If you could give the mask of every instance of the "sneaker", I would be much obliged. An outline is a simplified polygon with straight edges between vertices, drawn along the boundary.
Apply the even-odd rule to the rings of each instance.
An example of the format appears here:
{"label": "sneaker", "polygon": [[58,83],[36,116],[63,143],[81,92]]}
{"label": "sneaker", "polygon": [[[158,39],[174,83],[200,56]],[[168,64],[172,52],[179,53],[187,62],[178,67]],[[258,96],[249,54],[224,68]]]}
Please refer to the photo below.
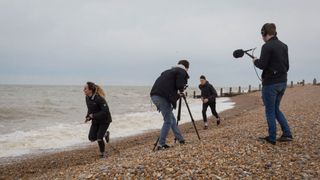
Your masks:
{"label": "sneaker", "polygon": [[286,142],[293,141],[293,137],[291,135],[289,136],[281,136],[281,137],[277,139],[277,141],[282,142]]}
{"label": "sneaker", "polygon": [[105,159],[106,157],[107,156],[103,153],[104,154],[100,154],[99,157],[101,159]]}
{"label": "sneaker", "polygon": [[160,146],[160,144],[157,148],[157,150],[164,150],[170,148],[170,146],[169,146],[165,144],[165,145]]}
{"label": "sneaker", "polygon": [[184,145],[186,143],[185,140],[183,140],[179,142],[181,144],[179,145]]}
{"label": "sneaker", "polygon": [[105,135],[106,144],[107,143],[109,143],[110,137],[110,132],[108,130]]}
{"label": "sneaker", "polygon": [[220,118],[218,118],[217,121],[217,126],[221,125],[220,124]]}
{"label": "sneaker", "polygon": [[260,137],[257,139],[261,140],[266,141],[266,142],[271,144],[274,145],[276,144],[276,142],[272,140],[270,140],[269,136],[265,136],[267,137]]}
{"label": "sneaker", "polygon": [[208,128],[208,126],[204,126],[204,130],[207,130]]}

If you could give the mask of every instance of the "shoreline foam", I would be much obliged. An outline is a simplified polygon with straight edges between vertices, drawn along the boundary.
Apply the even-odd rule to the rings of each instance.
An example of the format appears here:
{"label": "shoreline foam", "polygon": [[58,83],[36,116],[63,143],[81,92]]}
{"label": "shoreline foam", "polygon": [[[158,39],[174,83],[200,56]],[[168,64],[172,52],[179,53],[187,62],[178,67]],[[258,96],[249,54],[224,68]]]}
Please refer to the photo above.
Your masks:
{"label": "shoreline foam", "polygon": [[[90,123],[85,124],[80,122],[71,124],[61,123],[40,129],[25,131],[14,131],[16,132],[1,135],[0,140],[2,148],[0,150],[0,163],[7,158],[13,159],[11,158],[22,156],[48,152],[58,152],[59,150],[70,149],[73,147],[77,148],[83,144],[89,145],[90,143],[87,139],[87,132],[89,131]],[[147,132],[150,130],[157,129],[162,126],[162,117],[156,110],[152,111],[149,110],[144,112],[130,113],[123,115],[113,115],[114,122],[111,125],[109,130],[112,134],[114,138],[123,138]],[[229,98],[218,98],[217,110],[221,112],[222,111],[233,108],[233,104]],[[199,104],[200,100],[196,99],[190,99],[191,103],[190,105],[195,119],[200,119],[201,113],[201,105]],[[181,124],[188,122],[190,122],[186,108],[183,105],[182,110],[182,119]]]}

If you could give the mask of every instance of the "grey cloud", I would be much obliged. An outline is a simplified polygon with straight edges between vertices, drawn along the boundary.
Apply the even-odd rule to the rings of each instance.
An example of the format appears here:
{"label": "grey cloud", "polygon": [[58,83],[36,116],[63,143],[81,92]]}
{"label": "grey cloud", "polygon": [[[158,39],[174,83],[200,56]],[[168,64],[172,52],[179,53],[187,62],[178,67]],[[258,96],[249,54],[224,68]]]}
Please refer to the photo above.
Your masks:
{"label": "grey cloud", "polygon": [[320,5],[319,1],[274,0],[263,3],[254,0],[240,1],[155,1],[145,0],[141,1],[73,0],[62,1],[32,0],[21,1],[15,0],[1,0],[0,5],[0,83],[28,83],[79,84],[89,79],[98,81],[108,84],[150,85],[161,71],[174,65],[179,59],[188,58],[192,63],[190,71],[192,85],[196,85],[199,74],[205,74],[213,81],[220,85],[255,84],[259,83],[256,78],[249,59],[235,60],[231,56],[233,49],[242,48],[258,47],[255,55],[259,55],[262,43],[259,31],[264,22],[275,22],[278,26],[279,38],[289,45],[291,65],[290,79],[294,80],[305,78],[319,77],[319,71],[315,68],[320,66],[318,59],[320,25],[315,21],[320,14],[316,8]]}

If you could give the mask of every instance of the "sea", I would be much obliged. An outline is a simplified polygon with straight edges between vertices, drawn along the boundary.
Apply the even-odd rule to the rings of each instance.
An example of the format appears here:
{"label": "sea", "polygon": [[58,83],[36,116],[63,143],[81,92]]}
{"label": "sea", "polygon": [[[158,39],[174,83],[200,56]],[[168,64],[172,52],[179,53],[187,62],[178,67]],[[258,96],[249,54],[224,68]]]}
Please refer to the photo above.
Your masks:
{"label": "sea", "polygon": [[[89,145],[88,134],[90,123],[84,123],[87,110],[82,86],[51,86],[29,85],[0,85],[0,160],[6,158],[18,157],[23,155],[34,154],[52,151],[61,151],[70,148]],[[164,120],[151,101],[149,95],[151,87],[137,86],[109,86],[103,87],[107,95],[106,99],[112,115],[113,121],[109,128],[111,135],[111,140],[126,137],[160,129]],[[192,97],[193,91],[198,89],[190,87],[187,91],[189,95],[187,99],[195,121],[202,119],[201,109],[202,105],[201,99],[195,99]],[[220,112],[234,107],[235,103],[228,98],[217,98],[217,111]],[[191,122],[190,117],[184,104],[183,103],[181,123]],[[208,114],[211,115],[209,109]]]}

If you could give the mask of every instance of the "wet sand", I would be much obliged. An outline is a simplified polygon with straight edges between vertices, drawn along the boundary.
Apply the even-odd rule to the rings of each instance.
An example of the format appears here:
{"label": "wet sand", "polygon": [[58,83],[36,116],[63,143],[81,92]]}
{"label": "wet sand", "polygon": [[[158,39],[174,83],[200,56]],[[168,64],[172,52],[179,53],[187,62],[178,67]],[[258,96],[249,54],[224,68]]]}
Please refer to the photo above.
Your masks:
{"label": "wet sand", "polygon": [[[21,159],[14,159],[8,164],[0,164],[0,179],[115,179],[186,179],[190,178],[199,179],[236,179],[240,178],[255,179],[318,179],[320,175],[320,86],[308,86],[288,88],[282,103],[282,109],[288,120],[294,136],[294,142],[279,143],[275,146],[258,141],[257,137],[267,135],[267,126],[264,114],[264,107],[260,98],[260,91],[231,98],[236,104],[235,108],[221,113],[223,119],[221,125],[217,127],[214,120],[209,121],[209,130],[203,130],[203,121],[196,122],[202,140],[198,140],[191,123],[187,123],[180,126],[181,130],[187,141],[187,145],[174,144],[172,134],[168,137],[168,144],[174,146],[168,150],[152,152],[153,145],[159,133],[158,131],[143,134],[118,140],[107,145],[107,159],[102,160],[98,159],[98,147],[95,143],[88,147],[60,152],[43,154],[39,156],[31,156]],[[278,135],[282,134],[278,125]]]}

